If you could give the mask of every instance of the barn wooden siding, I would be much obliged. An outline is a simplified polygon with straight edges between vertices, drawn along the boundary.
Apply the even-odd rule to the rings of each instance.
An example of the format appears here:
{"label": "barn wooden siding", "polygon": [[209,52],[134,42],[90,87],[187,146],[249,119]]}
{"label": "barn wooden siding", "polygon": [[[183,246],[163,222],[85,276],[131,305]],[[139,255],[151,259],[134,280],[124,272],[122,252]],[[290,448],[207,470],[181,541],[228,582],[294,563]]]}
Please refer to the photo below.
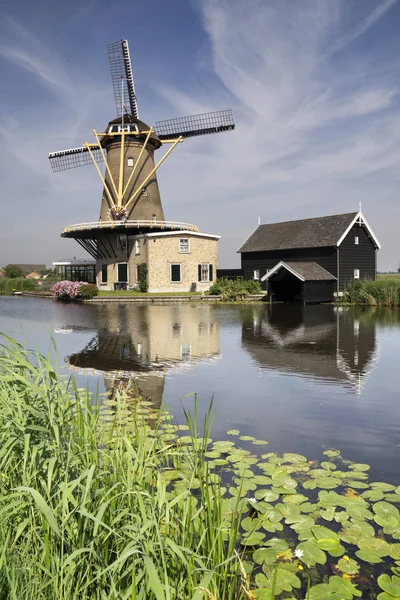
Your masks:
{"label": "barn wooden siding", "polygon": [[[330,273],[336,277],[337,264],[336,251],[334,247],[322,247],[318,248],[309,248],[252,252],[245,252],[241,254],[241,260],[243,275],[244,279],[253,279],[255,269],[260,271],[260,279],[268,271],[281,261],[293,261],[316,262]],[[262,282],[263,289],[266,289],[266,282]]]}
{"label": "barn wooden siding", "polygon": [[[374,280],[376,277],[376,252],[374,243],[364,226],[355,224],[350,231],[339,247],[339,289],[343,290],[348,284],[354,280],[354,269],[360,270],[360,279],[370,279]],[[355,238],[357,235],[359,239],[359,244],[355,245]],[[336,276],[336,272],[330,271]]]}
{"label": "barn wooden siding", "polygon": [[[244,279],[253,279],[255,270],[260,271],[260,279],[268,271],[281,261],[312,261],[316,262],[333,275],[338,278],[337,267],[337,247],[308,248],[251,252],[241,252],[241,262]],[[376,279],[376,252],[374,243],[368,234],[364,226],[355,224],[339,247],[339,290],[344,290],[349,283],[354,280],[354,269],[360,269],[360,279]],[[355,236],[359,236],[359,245],[355,244]],[[267,289],[266,282],[262,282],[263,288]]]}

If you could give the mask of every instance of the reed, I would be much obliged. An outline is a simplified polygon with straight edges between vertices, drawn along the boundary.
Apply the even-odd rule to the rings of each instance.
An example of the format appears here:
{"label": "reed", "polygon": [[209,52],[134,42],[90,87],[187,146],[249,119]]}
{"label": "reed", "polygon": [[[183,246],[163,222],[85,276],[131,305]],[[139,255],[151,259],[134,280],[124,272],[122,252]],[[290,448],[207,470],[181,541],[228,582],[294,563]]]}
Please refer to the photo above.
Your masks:
{"label": "reed", "polygon": [[27,351],[7,337],[0,355],[0,599],[120,599],[133,600],[216,599],[237,600],[250,597],[241,558],[236,549],[242,510],[240,496],[226,512],[221,481],[208,471],[205,455],[211,424],[211,407],[204,420],[200,437],[197,410],[186,414],[188,435],[179,439],[172,433],[177,429],[167,412],[155,412],[145,403],[128,403],[123,397],[101,404],[85,390],[78,389],[74,379],[63,380],[49,359]]}
{"label": "reed", "polygon": [[346,298],[350,303],[364,304],[372,306],[396,306],[400,305],[400,279],[394,277],[390,278],[382,278],[375,280],[357,280],[352,282],[346,289]]}

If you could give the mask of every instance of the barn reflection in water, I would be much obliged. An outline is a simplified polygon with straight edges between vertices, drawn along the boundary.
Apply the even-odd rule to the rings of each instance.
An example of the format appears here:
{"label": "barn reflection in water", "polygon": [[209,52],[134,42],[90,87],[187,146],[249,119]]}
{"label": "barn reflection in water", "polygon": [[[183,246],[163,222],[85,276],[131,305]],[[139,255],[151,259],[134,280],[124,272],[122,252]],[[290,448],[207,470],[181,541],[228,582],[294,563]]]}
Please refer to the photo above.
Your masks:
{"label": "barn reflection in water", "polygon": [[282,304],[268,305],[264,310],[253,314],[252,322],[244,321],[242,327],[242,346],[258,364],[261,369],[276,370],[285,373],[294,373],[309,378],[337,384],[341,383],[359,393],[377,358],[377,345],[375,324],[358,312],[357,317],[347,308],[330,305],[308,306],[289,306]]}

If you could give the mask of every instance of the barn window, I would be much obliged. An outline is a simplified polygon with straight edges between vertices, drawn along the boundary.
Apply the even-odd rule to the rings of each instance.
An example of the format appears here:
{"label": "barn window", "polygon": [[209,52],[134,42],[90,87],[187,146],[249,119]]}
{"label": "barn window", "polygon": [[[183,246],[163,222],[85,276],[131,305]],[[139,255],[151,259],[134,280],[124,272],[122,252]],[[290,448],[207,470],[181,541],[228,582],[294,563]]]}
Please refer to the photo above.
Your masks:
{"label": "barn window", "polygon": [[355,245],[359,245],[359,236],[355,236]]}
{"label": "barn window", "polygon": [[359,279],[360,275],[360,273],[359,269],[355,269],[354,272],[354,279]]}
{"label": "barn window", "polygon": [[181,265],[179,264],[171,264],[171,282],[181,282]]}
{"label": "barn window", "polygon": [[132,157],[128,157],[127,162],[127,166],[129,167],[133,167],[134,165],[134,161]]}
{"label": "barn window", "polygon": [[181,238],[179,241],[179,253],[188,253],[190,252],[190,248],[189,239],[187,238]]}
{"label": "barn window", "polygon": [[258,270],[254,270],[253,277],[254,280],[258,281],[260,278],[260,271]]}

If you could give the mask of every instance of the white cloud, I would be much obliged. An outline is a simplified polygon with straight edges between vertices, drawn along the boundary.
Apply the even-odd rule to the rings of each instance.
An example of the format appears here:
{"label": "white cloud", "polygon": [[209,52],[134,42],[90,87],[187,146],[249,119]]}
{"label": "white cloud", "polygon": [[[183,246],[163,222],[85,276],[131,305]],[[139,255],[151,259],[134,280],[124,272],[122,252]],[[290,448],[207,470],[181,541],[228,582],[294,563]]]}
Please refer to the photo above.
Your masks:
{"label": "white cloud", "polygon": [[[234,264],[234,251],[253,228],[260,213],[264,222],[356,210],[360,199],[376,231],[383,237],[386,218],[380,199],[383,191],[394,200],[397,196],[398,174],[400,159],[399,82],[393,76],[400,71],[398,62],[389,56],[383,65],[374,54],[374,49],[385,40],[375,40],[375,46],[363,56],[349,55],[351,44],[358,36],[371,34],[373,26],[395,3],[385,0],[370,13],[361,15],[349,31],[343,30],[343,14],[349,3],[324,0],[266,2],[261,0],[202,0],[204,24],[210,38],[212,66],[224,87],[207,92],[214,101],[213,109],[230,92],[236,119],[235,133],[186,142],[174,166],[171,158],[167,171],[161,175],[166,193],[177,197],[174,213],[185,210],[204,227],[222,232],[222,266]],[[210,109],[210,103],[197,104],[189,91],[185,96],[180,92],[178,97],[181,113],[190,113],[194,106],[198,112]],[[399,260],[395,253],[396,240],[385,240],[380,263],[388,268]],[[185,164],[185,179],[178,180],[178,170]],[[390,204],[391,218],[400,211]],[[163,95],[166,101],[172,96],[169,90]],[[334,56],[340,45],[343,53]]]}

